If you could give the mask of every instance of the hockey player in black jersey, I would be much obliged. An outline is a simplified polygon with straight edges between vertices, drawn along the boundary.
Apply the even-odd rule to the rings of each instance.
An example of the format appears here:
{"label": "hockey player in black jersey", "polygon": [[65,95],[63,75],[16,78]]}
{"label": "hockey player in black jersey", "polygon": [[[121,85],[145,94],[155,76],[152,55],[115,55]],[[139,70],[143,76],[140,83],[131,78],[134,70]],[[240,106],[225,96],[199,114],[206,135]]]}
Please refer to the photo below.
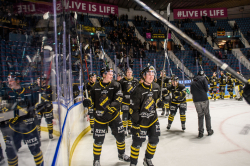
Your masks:
{"label": "hockey player in black jersey", "polygon": [[[120,116],[120,109],[123,99],[123,95],[121,89],[121,85],[116,81],[112,81],[113,77],[113,69],[107,67],[102,68],[100,73],[103,78],[103,80],[98,83],[94,85],[90,93],[91,99],[84,99],[83,103],[85,107],[89,107],[91,104],[94,111],[94,131],[93,135],[94,141],[93,149],[94,159],[93,166],[100,166],[100,158],[102,147],[107,129],[108,125],[111,129],[113,134],[116,139],[116,141],[118,152],[118,159],[129,162],[131,158],[125,154],[125,139],[124,130]],[[92,103],[91,101],[92,98]]]}
{"label": "hockey player in black jersey", "polygon": [[[44,117],[47,124],[47,126],[49,134],[49,139],[53,139],[53,110],[52,97],[52,93],[53,95],[52,89],[50,85],[46,85],[46,79],[47,79],[46,75],[45,75],[41,77],[41,81],[40,78],[40,76],[37,80],[37,87],[34,88],[36,96],[35,98],[36,100],[36,106],[38,111],[39,109],[39,112],[37,112],[38,123],[37,125],[39,133],[40,135],[41,130],[41,126],[40,128],[42,117]],[[41,95],[39,98],[39,94],[41,94]]]}
{"label": "hockey player in black jersey", "polygon": [[233,95],[234,85],[235,80],[233,79],[230,73],[225,74],[227,75],[227,91],[229,92],[230,98],[231,99],[233,99]]}
{"label": "hockey player in black jersey", "polygon": [[[165,98],[167,97],[169,102],[168,103],[168,107],[162,109],[162,111],[161,115],[164,115],[164,113],[167,117],[169,114],[169,103],[171,98],[169,94],[169,90],[168,92],[167,87],[171,84],[171,80],[170,77],[167,77],[166,74],[165,70],[161,71],[161,73],[160,77],[157,81],[157,83],[160,87],[163,87],[162,92],[163,90],[163,94]],[[163,78],[163,85],[161,86],[162,80],[162,76]],[[166,110],[166,115],[165,113]]]}
{"label": "hockey player in black jersey", "polygon": [[168,118],[168,122],[167,129],[170,129],[171,127],[171,125],[177,112],[178,107],[179,108],[180,114],[180,118],[182,126],[182,130],[184,130],[186,129],[185,125],[186,119],[186,111],[187,107],[186,98],[186,94],[185,85],[179,83],[179,79],[177,76],[173,76],[171,80],[172,81],[172,85],[167,89],[171,91],[172,97],[170,107],[170,114]]}
{"label": "hockey player in black jersey", "polygon": [[211,96],[211,101],[212,99],[216,100],[217,92],[217,88],[218,78],[216,76],[216,72],[214,72],[213,75],[209,80],[210,87],[209,92]]}
{"label": "hockey player in black jersey", "polygon": [[139,151],[142,144],[146,139],[147,134],[148,136],[148,141],[147,148],[143,162],[144,166],[153,166],[152,161],[151,161],[153,157],[156,150],[156,147],[159,141],[160,131],[160,127],[156,110],[156,104],[160,108],[164,107],[164,101],[157,100],[160,98],[160,86],[154,82],[154,77],[156,76],[156,72],[153,66],[148,66],[142,71],[142,75],[144,80],[144,82],[138,85],[133,92],[131,96],[130,112],[132,121],[132,130],[131,128],[132,136],[133,141],[131,147],[131,162],[130,166],[136,166],[138,161]]}
{"label": "hockey player in black jersey", "polygon": [[123,112],[122,119],[124,130],[125,136],[127,136],[127,125],[128,127],[128,134],[131,135],[131,124],[132,126],[131,118],[129,112],[130,99],[131,95],[131,91],[134,87],[138,85],[138,80],[132,76],[133,72],[131,68],[127,68],[126,72],[126,76],[122,79],[121,79],[120,83],[122,88],[123,96],[123,100],[121,110]]}
{"label": "hockey player in black jersey", "polygon": [[121,82],[119,81],[122,80],[124,76],[122,72],[121,72],[117,74],[117,82]]}
{"label": "hockey player in black jersey", "polygon": [[[18,159],[17,150],[21,147],[17,145],[21,144],[21,139],[27,144],[30,151],[34,158],[35,165],[39,166],[43,166],[43,156],[42,152],[40,148],[41,144],[36,124],[37,118],[34,109],[35,103],[34,103],[32,91],[28,87],[27,89],[21,86],[20,82],[22,79],[20,73],[17,72],[8,74],[8,88],[1,94],[2,100],[5,104],[1,108],[1,112],[5,112],[6,114],[13,111],[13,118],[3,121],[2,120],[0,124],[1,126],[1,130],[5,141],[6,147],[6,153],[8,160],[9,165],[18,166]],[[30,165],[34,165],[32,162]]]}
{"label": "hockey player in black jersey", "polygon": [[[90,93],[93,87],[96,83],[96,75],[95,73],[91,73],[90,75],[89,73],[89,82],[87,84],[87,88],[88,96],[90,97],[91,94]],[[90,122],[91,132],[92,133],[93,133],[94,127],[94,119],[93,108],[89,108],[88,111],[88,118]]]}
{"label": "hockey player in black jersey", "polygon": [[222,71],[220,72],[221,76],[219,79],[219,90],[220,98],[218,99],[224,99],[226,84],[226,77],[224,73],[224,71]]}

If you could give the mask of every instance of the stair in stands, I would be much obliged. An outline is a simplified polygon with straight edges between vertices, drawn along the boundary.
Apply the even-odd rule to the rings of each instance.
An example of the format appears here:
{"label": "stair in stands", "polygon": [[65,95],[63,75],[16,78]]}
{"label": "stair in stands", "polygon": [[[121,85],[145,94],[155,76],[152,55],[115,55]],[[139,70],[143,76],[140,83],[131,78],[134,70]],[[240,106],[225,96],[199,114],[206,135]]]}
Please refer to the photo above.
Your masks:
{"label": "stair in stands", "polygon": [[239,48],[235,48],[237,49],[232,49],[232,52],[233,54],[240,62],[242,64],[249,70],[250,70],[250,62],[249,61]]}
{"label": "stair in stands", "polygon": [[[241,35],[240,39],[245,46],[245,48],[250,48],[249,42],[248,42],[244,36],[243,32],[242,34],[240,27],[239,30],[240,28],[240,35]],[[234,23],[237,21],[234,20],[230,20],[229,22],[228,20],[229,25],[233,28],[234,27]]]}
{"label": "stair in stands", "polygon": [[[207,35],[206,29],[203,23],[204,22],[196,22],[196,24],[202,32],[204,35],[204,36],[208,36]],[[207,41],[212,47],[212,39],[210,35],[209,37],[207,37]],[[213,49],[219,49],[219,48],[215,42],[214,45]]]}

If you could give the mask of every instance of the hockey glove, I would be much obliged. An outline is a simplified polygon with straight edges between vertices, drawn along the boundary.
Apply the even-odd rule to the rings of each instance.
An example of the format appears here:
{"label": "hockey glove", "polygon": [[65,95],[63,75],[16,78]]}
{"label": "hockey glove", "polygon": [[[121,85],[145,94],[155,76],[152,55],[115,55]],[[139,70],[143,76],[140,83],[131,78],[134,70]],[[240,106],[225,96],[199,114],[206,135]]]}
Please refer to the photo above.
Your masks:
{"label": "hockey glove", "polygon": [[138,124],[133,124],[131,130],[132,135],[138,137],[140,137],[140,125]]}
{"label": "hockey glove", "polygon": [[245,85],[245,87],[243,89],[243,94],[242,94],[247,103],[250,104],[250,80],[248,80],[249,83]]}
{"label": "hockey glove", "polygon": [[169,90],[166,89],[168,88],[163,88],[162,90],[162,94],[166,95],[169,94]]}
{"label": "hockey glove", "polygon": [[174,94],[176,96],[181,96],[181,93],[179,91],[175,91]]}
{"label": "hockey glove", "polygon": [[42,111],[45,107],[45,104],[43,103],[39,103],[41,104],[37,104],[36,103],[35,108],[36,113],[38,113]]}
{"label": "hockey glove", "polygon": [[158,100],[156,104],[157,107],[159,108],[163,108],[164,106],[164,102],[162,100]]}
{"label": "hockey glove", "polygon": [[84,99],[83,102],[83,106],[88,108],[89,107],[91,106],[91,100],[89,99]]}

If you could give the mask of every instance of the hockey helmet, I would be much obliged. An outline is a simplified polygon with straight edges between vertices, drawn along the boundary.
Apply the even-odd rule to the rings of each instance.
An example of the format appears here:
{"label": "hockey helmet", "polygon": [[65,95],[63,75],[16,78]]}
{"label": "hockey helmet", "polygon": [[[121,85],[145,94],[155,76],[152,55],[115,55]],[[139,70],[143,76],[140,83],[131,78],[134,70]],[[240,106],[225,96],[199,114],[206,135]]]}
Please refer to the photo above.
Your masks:
{"label": "hockey helmet", "polygon": [[121,72],[120,72],[116,75],[119,76],[123,77],[125,75]]}
{"label": "hockey helmet", "polygon": [[90,73],[89,75],[89,79],[90,79],[95,76],[97,75],[94,73]]}
{"label": "hockey helmet", "polygon": [[178,76],[174,76],[176,75],[172,76],[171,80],[174,81],[180,82],[179,81],[179,80]]}
{"label": "hockey helmet", "polygon": [[227,72],[226,75],[230,77],[231,77],[231,74]]}
{"label": "hockey helmet", "polygon": [[22,76],[20,72],[10,72],[8,75],[8,79],[13,78],[16,80],[20,80],[21,81],[22,80]]}
{"label": "hockey helmet", "polygon": [[147,66],[147,67],[143,69],[140,75],[143,77],[147,75],[145,74],[149,72],[154,73],[155,77],[156,75],[156,71],[154,67],[152,66]]}
{"label": "hockey helmet", "polygon": [[205,74],[203,70],[202,70],[198,72],[199,77],[200,76],[204,76]]}
{"label": "hockey helmet", "polygon": [[126,72],[130,70],[131,71],[133,72],[132,68],[128,67],[126,70]]}
{"label": "hockey helmet", "polygon": [[113,72],[114,74],[114,70],[111,68],[107,66],[105,67],[103,67],[100,71],[101,76],[103,76],[103,74],[107,74],[107,72]]}

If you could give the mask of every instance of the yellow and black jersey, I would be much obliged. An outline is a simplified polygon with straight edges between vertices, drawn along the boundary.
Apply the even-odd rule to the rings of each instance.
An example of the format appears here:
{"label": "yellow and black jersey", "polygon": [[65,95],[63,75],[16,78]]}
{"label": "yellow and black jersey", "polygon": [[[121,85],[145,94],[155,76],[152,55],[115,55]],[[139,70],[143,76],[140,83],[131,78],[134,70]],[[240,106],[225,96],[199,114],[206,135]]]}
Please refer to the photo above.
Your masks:
{"label": "yellow and black jersey", "polygon": [[[90,92],[95,84],[95,83],[88,82],[86,87],[87,93],[88,91],[88,95],[90,98]],[[85,87],[82,89],[85,90]],[[84,93],[85,95],[85,92]]]}
{"label": "yellow and black jersey", "polygon": [[[170,77],[164,77],[163,80],[163,87],[166,87],[171,85],[171,81]],[[161,76],[159,79],[158,78],[156,83],[161,87],[162,78]]]}
{"label": "yellow and black jersey", "polygon": [[[106,83],[100,82],[95,84],[90,92],[90,97],[92,101],[92,107],[94,110],[94,115],[95,121],[101,124],[105,124],[110,122],[114,119],[119,115],[119,113],[123,98],[123,94],[121,90],[121,85],[116,81],[112,81],[108,83]],[[113,116],[110,116],[110,119],[108,119],[104,118],[104,117],[106,113],[109,113]]]}
{"label": "yellow and black jersey", "polygon": [[79,87],[79,83],[74,83],[73,86],[73,97],[76,98],[79,94],[80,92]]}
{"label": "yellow and black jersey", "polygon": [[220,76],[222,77],[219,78],[219,86],[226,86],[227,80],[225,75],[224,74]]}
{"label": "yellow and black jersey", "polygon": [[211,88],[215,86],[217,87],[218,79],[215,75],[215,78],[213,75],[209,80],[210,88]]}
{"label": "yellow and black jersey", "polygon": [[227,80],[228,89],[229,88],[233,88],[234,87],[234,83],[235,81],[232,77],[228,77]]}
{"label": "yellow and black jersey", "polygon": [[137,86],[139,81],[135,78],[134,77],[130,79],[126,78],[128,77],[123,77],[125,78],[121,79],[119,83],[121,84],[121,86],[123,94],[123,101],[122,103],[126,105],[129,105],[130,103],[130,96],[132,91],[135,86]]}
{"label": "yellow and black jersey", "polygon": [[142,83],[137,86],[133,92],[131,96],[130,112],[132,119],[132,123],[135,125],[139,124],[141,128],[142,127],[145,128],[149,127],[154,124],[157,120],[158,118],[156,110],[156,102],[160,97],[160,87],[157,83],[153,82],[152,81],[151,85],[145,85],[145,83]]}
{"label": "yellow and black jersey", "polygon": [[176,104],[185,103],[186,101],[186,92],[185,85],[183,84],[178,83],[178,85],[176,86],[170,85],[168,88],[168,89],[172,95],[171,103]]}

